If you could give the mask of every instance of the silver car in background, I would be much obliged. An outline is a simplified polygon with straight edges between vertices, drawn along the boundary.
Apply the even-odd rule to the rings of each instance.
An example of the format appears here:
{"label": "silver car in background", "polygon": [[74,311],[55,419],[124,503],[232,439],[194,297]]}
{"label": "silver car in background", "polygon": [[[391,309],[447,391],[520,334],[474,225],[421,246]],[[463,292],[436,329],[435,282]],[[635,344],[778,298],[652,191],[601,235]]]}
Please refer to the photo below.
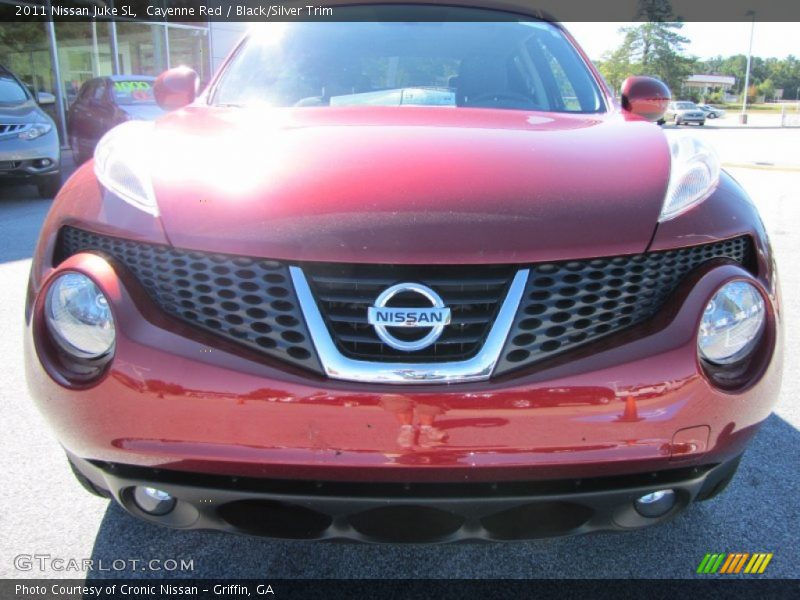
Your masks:
{"label": "silver car in background", "polygon": [[672,121],[676,125],[694,123],[702,126],[705,124],[706,116],[705,112],[698,107],[694,102],[686,101],[677,101],[670,103],[664,117],[667,122]]}
{"label": "silver car in background", "polygon": [[717,108],[707,104],[702,104],[698,107],[707,115],[705,116],[709,119],[721,118],[726,114],[725,110]]}
{"label": "silver car in background", "polygon": [[53,198],[61,186],[61,175],[60,146],[57,129],[53,121],[40,107],[27,87],[8,70],[0,65],[0,185],[7,185],[11,183],[29,183],[37,186],[40,196],[47,198]]}

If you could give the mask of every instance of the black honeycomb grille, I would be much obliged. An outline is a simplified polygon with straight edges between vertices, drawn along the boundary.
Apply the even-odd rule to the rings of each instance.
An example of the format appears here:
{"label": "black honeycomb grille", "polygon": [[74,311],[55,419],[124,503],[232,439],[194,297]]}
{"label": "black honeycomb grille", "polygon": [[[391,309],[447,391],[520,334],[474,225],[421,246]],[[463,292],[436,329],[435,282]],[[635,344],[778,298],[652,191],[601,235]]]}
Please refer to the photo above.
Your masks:
{"label": "black honeycomb grille", "polygon": [[730,259],[751,269],[753,258],[752,241],[747,237],[740,237],[720,242],[674,250],[591,260],[531,265],[527,286],[508,338],[495,371],[496,375],[538,362],[647,320],[662,306],[684,276],[704,262],[719,258]]}
{"label": "black honeycomb grille", "polygon": [[169,314],[183,321],[258,351],[316,372],[322,371],[296,297],[286,265],[269,260],[177,249],[162,245],[137,242],[93,233],[70,227],[61,229],[57,256],[59,260],[82,251],[102,251],[122,263],[138,280],[155,303]]}
{"label": "black honeycomb grille", "polygon": [[[351,358],[378,362],[397,361],[418,363],[423,362],[444,362],[470,359],[481,349],[516,271],[515,267],[490,265],[468,266],[305,264],[303,269],[327,326],[340,352]],[[451,322],[434,344],[422,350],[411,352],[397,350],[382,342],[367,320],[368,309],[382,291],[394,284],[408,282],[421,283],[436,291],[451,310]],[[398,305],[406,307],[429,307],[430,303],[413,294],[396,296]],[[392,335],[409,341],[430,331],[424,327],[421,331],[390,328]]]}
{"label": "black honeycomb grille", "polygon": [[[495,376],[534,364],[642,322],[653,316],[688,273],[706,261],[723,258],[734,261],[752,270],[755,256],[749,236],[719,242],[669,251],[587,260],[527,265],[427,266],[302,264],[320,310],[339,350],[348,357],[374,361],[443,362],[469,359],[481,349],[517,269],[528,268],[531,274],[509,335],[495,370]],[[323,373],[285,264],[263,259],[183,250],[161,245],[137,242],[66,227],[61,230],[56,256],[59,261],[80,251],[99,251],[114,257],[135,276],[158,306],[178,319],[258,351],[317,373]],[[422,282],[438,292],[452,311],[452,320],[436,344],[417,352],[400,352],[382,344],[367,321],[367,309],[383,289],[402,281]]]}

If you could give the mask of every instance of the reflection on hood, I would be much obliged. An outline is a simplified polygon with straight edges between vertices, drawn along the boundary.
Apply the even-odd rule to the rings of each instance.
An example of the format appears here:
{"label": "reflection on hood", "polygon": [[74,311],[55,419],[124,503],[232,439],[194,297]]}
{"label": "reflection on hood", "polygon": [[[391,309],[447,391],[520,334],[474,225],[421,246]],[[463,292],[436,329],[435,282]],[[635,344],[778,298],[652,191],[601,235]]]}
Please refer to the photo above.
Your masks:
{"label": "reflection on hood", "polygon": [[141,120],[154,120],[165,114],[165,111],[155,104],[139,104],[137,105],[123,105],[121,108],[134,119]]}
{"label": "reflection on hood", "polygon": [[52,121],[33,100],[29,100],[20,104],[8,105],[0,104],[0,122],[6,124],[29,123],[48,123]]}

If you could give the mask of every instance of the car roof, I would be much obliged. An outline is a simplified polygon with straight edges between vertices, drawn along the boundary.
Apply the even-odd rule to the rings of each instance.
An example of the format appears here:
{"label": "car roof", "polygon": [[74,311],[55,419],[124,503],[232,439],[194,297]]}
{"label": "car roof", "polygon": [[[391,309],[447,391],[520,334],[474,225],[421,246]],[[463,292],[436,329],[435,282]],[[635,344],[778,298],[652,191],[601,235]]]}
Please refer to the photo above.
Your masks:
{"label": "car roof", "polygon": [[[535,7],[536,3],[529,0],[447,0],[444,5],[451,8],[456,7],[501,11],[519,14],[550,22],[561,28],[561,24],[547,11]],[[441,7],[438,3],[431,0],[391,0],[320,0],[319,5],[324,6],[351,6],[371,5],[375,6],[384,5],[403,5]]]}
{"label": "car roof", "polygon": [[16,79],[16,75],[10,70],[4,66],[5,65],[0,64],[0,75],[6,75]]}
{"label": "car roof", "polygon": [[29,89],[24,82],[19,79],[12,71],[0,64],[0,76],[6,76],[11,78],[21,85],[26,95],[30,98],[32,97]]}

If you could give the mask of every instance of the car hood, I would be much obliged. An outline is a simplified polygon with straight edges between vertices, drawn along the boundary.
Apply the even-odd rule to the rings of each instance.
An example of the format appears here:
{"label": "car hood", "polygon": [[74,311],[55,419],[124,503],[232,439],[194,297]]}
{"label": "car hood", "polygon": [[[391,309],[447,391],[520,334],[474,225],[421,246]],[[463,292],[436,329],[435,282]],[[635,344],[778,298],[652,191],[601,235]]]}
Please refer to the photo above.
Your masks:
{"label": "car hood", "polygon": [[441,263],[518,263],[643,252],[652,237],[668,183],[671,158],[664,134],[654,125],[614,113],[607,115],[563,115],[505,110],[406,107],[266,109],[190,107],[163,117],[154,128],[153,183],[167,237],[178,247],[291,260],[422,264]]}
{"label": "car hood", "polygon": [[150,105],[144,104],[142,105],[127,105],[120,107],[132,118],[138,120],[152,121],[164,115],[165,111],[157,105],[154,104]]}
{"label": "car hood", "polygon": [[11,106],[0,104],[0,124],[38,123],[43,122],[47,122],[49,119],[45,114],[33,100]]}

